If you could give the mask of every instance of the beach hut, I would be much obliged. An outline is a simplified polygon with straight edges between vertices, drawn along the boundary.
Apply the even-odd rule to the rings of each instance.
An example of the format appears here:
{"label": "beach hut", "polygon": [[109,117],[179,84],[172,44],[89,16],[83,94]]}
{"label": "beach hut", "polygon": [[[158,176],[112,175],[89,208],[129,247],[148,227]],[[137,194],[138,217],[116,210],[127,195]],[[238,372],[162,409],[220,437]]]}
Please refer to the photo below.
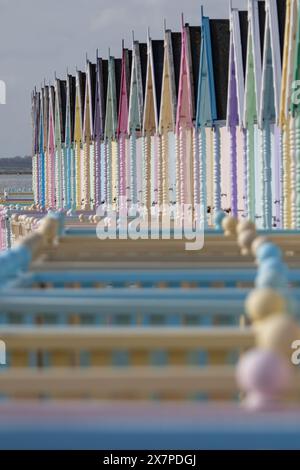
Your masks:
{"label": "beach hut", "polygon": [[176,120],[176,200],[178,208],[185,204],[191,205],[198,202],[198,197],[197,195],[199,187],[197,152],[194,125],[196,114],[196,107],[199,73],[199,69],[201,45],[201,28],[197,26],[192,26],[185,24],[182,16],[181,47],[181,58],[179,84],[178,100]]}
{"label": "beach hut", "polygon": [[122,59],[121,80],[119,104],[118,119],[118,125],[117,134],[119,145],[119,201],[126,203],[127,197],[127,189],[128,184],[127,180],[129,161],[127,149],[128,135],[129,102],[132,64],[132,52],[125,48],[123,42],[122,53]]}
{"label": "beach hut", "polygon": [[39,141],[39,106],[40,104],[39,95],[35,89],[32,94],[31,112],[32,114],[32,127],[33,131],[32,138],[32,184],[33,188],[34,200],[35,204],[38,204],[39,200],[38,189],[38,163]]}
{"label": "beach hut", "polygon": [[281,83],[282,75],[281,67],[283,52],[286,5],[285,0],[266,0],[265,4],[266,8],[265,36],[264,47],[262,77],[261,97],[259,119],[259,126],[261,130],[261,152],[262,170],[261,177],[263,189],[262,202],[263,228],[270,229],[274,226],[281,226],[280,213],[280,205],[282,201],[280,180],[281,178],[281,133],[279,127]]}
{"label": "beach hut", "polygon": [[76,88],[76,77],[68,74],[66,84],[66,113],[65,136],[65,147],[66,151],[65,160],[65,167],[63,187],[63,197],[65,202],[64,206],[68,209],[76,209],[76,173],[75,160],[74,137],[75,110]]}
{"label": "beach hut", "polygon": [[[146,84],[147,68],[147,44],[138,42],[133,39],[132,54],[132,65],[130,89],[128,127],[128,133],[130,137],[129,147],[129,161],[127,179],[127,196],[129,205],[135,205],[138,203],[144,203],[148,208],[150,205],[150,187],[149,175],[147,183],[144,179],[144,173],[143,162],[150,161],[150,147],[151,149],[150,135],[142,135],[143,127],[144,104]],[[147,185],[147,198],[143,194],[143,189]]]}
{"label": "beach hut", "polygon": [[162,201],[164,205],[172,204],[176,204],[176,176],[175,139],[176,123],[177,99],[179,88],[180,65],[181,51],[181,33],[177,32],[173,32],[169,29],[165,28],[164,47],[164,58],[161,101],[159,125],[159,133],[161,137],[161,150],[162,170],[161,181]]}
{"label": "beach hut", "polygon": [[247,136],[247,179],[246,204],[248,217],[254,222],[257,215],[260,214],[261,207],[260,192],[261,194],[260,182],[257,177],[260,173],[259,163],[258,140],[259,136],[257,122],[258,124],[258,115],[260,108],[262,71],[262,57],[264,46],[265,22],[265,2],[256,0],[248,0],[248,30],[247,53],[247,60],[245,78],[244,111],[243,121]]}
{"label": "beach hut", "polygon": [[119,167],[117,132],[118,128],[118,118],[119,100],[121,76],[122,60],[120,59],[116,59],[112,56],[109,56],[108,63],[108,77],[107,96],[106,109],[105,130],[104,137],[105,141],[106,163],[106,173],[105,177],[106,181],[106,203],[109,208],[117,207],[118,183],[118,165]]}
{"label": "beach hut", "polygon": [[42,203],[43,207],[47,207],[47,188],[49,183],[48,180],[47,170],[48,166],[47,164],[48,160],[48,143],[49,121],[49,86],[45,84],[44,83],[43,92],[43,119],[44,123],[43,127],[44,131],[43,141],[44,145],[44,202]]}
{"label": "beach hut", "polygon": [[76,92],[75,121],[74,138],[75,150],[76,172],[76,209],[78,210],[82,209],[84,201],[83,196],[83,147],[82,142],[84,111],[85,93],[86,73],[78,70],[76,73]]}
{"label": "beach hut", "polygon": [[282,70],[282,78],[281,95],[279,123],[282,133],[282,189],[281,219],[284,229],[296,228],[296,205],[295,188],[296,180],[295,175],[296,171],[295,162],[295,123],[293,113],[291,113],[291,101],[293,90],[293,82],[295,69],[297,74],[299,64],[295,63],[296,53],[295,55],[298,18],[298,4],[297,0],[287,0],[286,5],[286,20]]}
{"label": "beach hut", "polygon": [[95,170],[95,205],[97,209],[105,200],[104,186],[105,170],[105,163],[104,134],[106,110],[107,89],[108,79],[108,61],[98,57],[98,52],[97,50],[96,67],[96,80],[95,103],[94,134],[94,148]]}
{"label": "beach hut", "polygon": [[[222,198],[221,183],[221,128],[225,128],[227,113],[228,81],[230,30],[228,20],[211,20],[203,15],[202,9],[202,36],[197,103],[196,129],[198,134],[199,150],[200,182],[200,202],[204,209],[208,206],[212,206],[215,212],[219,211],[222,207],[221,196]],[[212,159],[208,150],[206,128],[210,130]],[[211,189],[209,198],[207,188]]]}
{"label": "beach hut", "polygon": [[95,105],[96,77],[96,65],[87,60],[86,71],[85,96],[84,107],[83,130],[82,139],[83,137],[83,152],[84,156],[83,161],[83,201],[84,199],[83,208],[86,210],[95,208],[95,170],[94,147],[94,127]]}
{"label": "beach hut", "polygon": [[161,173],[161,141],[159,133],[159,119],[161,96],[164,59],[164,41],[160,40],[152,40],[148,33],[147,64],[147,70],[144,109],[143,122],[143,135],[148,144],[147,151],[144,155],[143,167],[143,179],[144,183],[143,192],[143,202],[145,206],[149,211],[152,205],[157,205],[161,203],[160,193],[161,183],[160,185]]}
{"label": "beach hut", "polygon": [[[230,180],[231,212],[234,217],[239,216],[239,208],[238,191],[243,192],[246,202],[248,202],[247,192],[248,174],[248,170],[246,134],[243,130],[244,106],[245,80],[245,75],[247,52],[248,26],[248,15],[246,11],[240,11],[233,9],[230,1],[230,42],[229,65],[228,99],[227,112],[227,127],[230,134]],[[241,130],[244,138],[243,155],[244,162],[243,177],[244,187],[239,183],[237,164],[238,157],[237,142],[237,130]]]}
{"label": "beach hut", "polygon": [[56,151],[55,162],[55,175],[56,201],[56,207],[61,208],[65,207],[65,202],[63,198],[63,184],[65,176],[65,162],[66,158],[65,139],[66,107],[66,80],[55,79],[55,97],[56,95],[55,104],[55,147]]}
{"label": "beach hut", "polygon": [[55,176],[55,88],[51,85],[49,88],[49,117],[48,121],[49,125],[48,138],[48,147],[47,154],[48,152],[47,173],[47,206],[50,208],[56,208],[56,199]]}
{"label": "beach hut", "polygon": [[45,136],[44,127],[45,123],[44,114],[45,114],[44,109],[45,101],[44,97],[45,91],[42,86],[40,94],[40,106],[39,104],[40,109],[39,130],[39,159],[38,163],[39,183],[39,195],[38,199],[39,203],[42,207],[45,207],[45,155],[44,140]]}
{"label": "beach hut", "polygon": [[[295,176],[295,193],[293,198],[294,200],[292,205],[294,209],[292,217],[292,224],[293,228],[300,229],[300,105],[300,95],[299,91],[300,87],[300,5],[298,1],[294,8],[297,8],[297,20],[296,31],[295,52],[292,77],[293,79],[291,99],[292,123],[291,127],[293,130],[292,139],[290,136],[291,154],[291,159],[294,163],[291,167],[291,180]],[[296,14],[295,9],[293,14]],[[292,48],[293,42],[291,46]]]}

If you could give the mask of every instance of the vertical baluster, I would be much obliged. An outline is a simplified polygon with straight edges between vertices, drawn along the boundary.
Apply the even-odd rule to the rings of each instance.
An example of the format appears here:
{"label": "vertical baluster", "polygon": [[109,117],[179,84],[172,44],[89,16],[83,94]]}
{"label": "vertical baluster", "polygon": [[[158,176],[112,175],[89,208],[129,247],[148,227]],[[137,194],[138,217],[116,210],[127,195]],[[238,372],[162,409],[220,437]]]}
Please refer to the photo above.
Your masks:
{"label": "vertical baluster", "polygon": [[175,144],[176,164],[176,189],[175,187],[176,195],[176,205],[179,210],[180,202],[180,136],[177,134],[176,133],[175,140]]}
{"label": "vertical baluster", "polygon": [[199,157],[199,146],[198,129],[194,127],[193,132],[193,198],[194,208],[196,209],[199,204],[200,200],[200,177],[199,170],[200,172]]}
{"label": "vertical baluster", "polygon": [[220,136],[220,128],[216,125],[213,130],[213,142],[214,164],[214,211],[217,212],[221,210],[221,159]]}
{"label": "vertical baluster", "polygon": [[169,155],[168,134],[167,130],[164,129],[161,137],[162,141],[161,155],[162,161],[162,201],[164,206],[168,205],[170,201],[169,200]]}
{"label": "vertical baluster", "polygon": [[296,211],[297,213],[296,206],[296,154],[295,131],[295,120],[292,116],[290,120],[289,133],[290,167],[290,178],[291,210],[291,228],[294,229],[296,228]]}
{"label": "vertical baluster", "polygon": [[207,225],[207,164],[206,159],[207,155],[206,150],[206,129],[202,126],[198,135],[199,143],[199,154],[200,176],[200,204],[202,205],[204,214],[204,218],[205,228]]}
{"label": "vertical baluster", "polygon": [[264,192],[263,204],[264,224],[264,228],[268,230],[272,230],[272,181],[271,158],[271,134],[270,123],[267,119],[264,124],[263,135],[263,182]]}
{"label": "vertical baluster", "polygon": [[76,205],[78,210],[82,209],[81,208],[81,146],[80,142],[77,142],[76,145],[76,193],[77,203]]}
{"label": "vertical baluster", "polygon": [[297,207],[296,214],[296,229],[299,230],[300,228],[300,114],[296,117],[295,122],[295,141],[296,151],[295,155],[296,159],[296,209]]}
{"label": "vertical baluster", "polygon": [[254,126],[253,122],[248,124],[247,133],[246,143],[247,153],[247,190],[246,194],[247,200],[247,215],[251,221],[255,221],[256,213],[256,207],[255,184],[255,164],[254,141]]}
{"label": "vertical baluster", "polygon": [[95,203],[97,209],[100,206],[101,202],[101,145],[100,140],[97,136],[95,142],[95,144],[94,153],[95,151]]}
{"label": "vertical baluster", "polygon": [[108,206],[111,207],[112,203],[112,157],[111,146],[111,142],[110,140],[106,140],[106,190],[106,201]]}
{"label": "vertical baluster", "polygon": [[144,202],[145,206],[149,211],[151,208],[151,177],[150,170],[151,148],[151,138],[149,134],[147,133],[144,137],[144,144],[143,149],[144,153],[143,158],[143,188]]}
{"label": "vertical baluster", "polygon": [[179,149],[180,159],[180,175],[179,179],[180,197],[179,203],[180,205],[185,204],[185,188],[186,182],[185,177],[186,177],[185,173],[185,169],[186,147],[186,133],[185,129],[181,126],[180,131]]}
{"label": "vertical baluster", "polygon": [[155,183],[155,192],[156,202],[160,208],[162,201],[163,186],[162,177],[162,142],[160,134],[156,134],[155,137],[155,152],[156,156],[155,160],[156,168],[154,173],[156,174]]}
{"label": "vertical baluster", "polygon": [[237,137],[236,126],[234,125],[230,127],[230,153],[231,175],[231,209],[233,217],[237,217],[238,215],[237,189]]}
{"label": "vertical baluster", "polygon": [[136,156],[137,158],[136,152],[137,154],[136,141],[136,131],[137,130],[133,129],[130,138],[130,175],[131,179],[130,182],[130,196],[132,206],[137,204],[137,163]]}

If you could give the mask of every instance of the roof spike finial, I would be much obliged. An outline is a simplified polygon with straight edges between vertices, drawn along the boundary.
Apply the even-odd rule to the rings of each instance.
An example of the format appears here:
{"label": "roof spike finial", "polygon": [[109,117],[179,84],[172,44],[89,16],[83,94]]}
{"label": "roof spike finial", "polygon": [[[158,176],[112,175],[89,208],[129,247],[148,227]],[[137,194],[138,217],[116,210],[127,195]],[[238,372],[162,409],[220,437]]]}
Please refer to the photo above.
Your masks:
{"label": "roof spike finial", "polygon": [[184,28],[184,14],[182,11],[181,16],[181,21],[182,31]]}
{"label": "roof spike finial", "polygon": [[126,40],[122,39],[122,52],[125,48],[125,41]]}
{"label": "roof spike finial", "polygon": [[167,21],[165,17],[163,21],[165,22],[163,22],[164,32],[166,32],[167,28]]}
{"label": "roof spike finial", "polygon": [[147,32],[147,43],[149,47],[150,41],[150,28],[148,25]]}
{"label": "roof spike finial", "polygon": [[112,57],[111,56],[111,50],[109,46],[108,51],[108,58]]}
{"label": "roof spike finial", "polygon": [[132,30],[132,36],[133,44],[135,41],[135,37],[134,30]]}
{"label": "roof spike finial", "polygon": [[231,14],[233,9],[233,5],[232,0],[229,0],[229,13],[231,17]]}
{"label": "roof spike finial", "polygon": [[54,75],[55,80],[57,80],[57,75],[55,70]]}
{"label": "roof spike finial", "polygon": [[88,58],[88,54],[86,51],[86,63],[87,65],[89,61]]}
{"label": "roof spike finial", "polygon": [[97,47],[96,52],[96,58],[98,61],[99,55],[99,50]]}
{"label": "roof spike finial", "polygon": [[204,16],[204,8],[202,4],[201,7],[201,23],[202,21],[202,20]]}

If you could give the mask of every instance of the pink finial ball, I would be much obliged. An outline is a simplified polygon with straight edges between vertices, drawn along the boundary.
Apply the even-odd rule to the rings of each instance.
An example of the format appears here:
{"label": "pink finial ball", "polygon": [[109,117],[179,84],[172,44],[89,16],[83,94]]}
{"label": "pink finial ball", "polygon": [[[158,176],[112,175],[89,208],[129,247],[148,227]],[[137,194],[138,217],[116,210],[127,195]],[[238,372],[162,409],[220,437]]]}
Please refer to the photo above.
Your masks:
{"label": "pink finial ball", "polygon": [[85,217],[84,214],[80,214],[79,217],[79,221],[83,223],[85,221]]}
{"label": "pink finial ball", "polygon": [[236,235],[236,230],[238,222],[239,221],[235,218],[230,216],[226,217],[225,217],[222,222],[222,227],[224,231],[224,235],[227,237],[234,236]]}
{"label": "pink finial ball", "polygon": [[271,315],[286,313],[288,312],[288,304],[285,298],[277,291],[273,289],[269,288],[260,288],[252,291],[248,296],[245,303],[245,309],[248,316],[253,323],[255,323],[264,320]]}
{"label": "pink finial ball", "polygon": [[286,360],[278,354],[271,351],[259,349],[254,349],[242,356],[237,366],[236,375],[238,385],[241,390],[247,394],[243,404],[247,408],[253,411],[267,410],[276,407],[281,394],[289,387],[292,377],[291,368]]}

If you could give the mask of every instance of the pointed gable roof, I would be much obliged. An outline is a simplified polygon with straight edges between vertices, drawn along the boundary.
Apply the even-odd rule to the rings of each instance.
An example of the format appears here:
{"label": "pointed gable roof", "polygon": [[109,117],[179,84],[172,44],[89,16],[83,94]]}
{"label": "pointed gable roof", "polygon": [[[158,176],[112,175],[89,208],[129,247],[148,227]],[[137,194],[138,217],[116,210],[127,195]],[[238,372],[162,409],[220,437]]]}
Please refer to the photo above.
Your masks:
{"label": "pointed gable roof", "polygon": [[[260,111],[260,126],[262,127],[264,118],[268,115],[269,118],[275,118],[278,123],[280,116],[281,85],[282,77],[282,60],[285,25],[285,18],[286,4],[285,0],[266,0],[266,13],[265,36],[263,65]],[[270,78],[273,78],[273,87],[270,87]],[[270,59],[272,62],[272,73],[269,65]],[[274,117],[273,114],[273,107],[274,109]],[[281,17],[279,19],[279,12]]]}
{"label": "pointed gable roof", "polygon": [[149,37],[148,42],[147,76],[144,104],[143,129],[151,132],[158,131],[161,95],[164,58],[164,41],[160,40],[153,40]]}
{"label": "pointed gable roof", "polygon": [[117,131],[118,119],[119,94],[121,78],[122,59],[116,59],[111,56],[108,61],[108,78],[107,101],[106,109],[105,132],[105,137],[111,139],[115,138]]}
{"label": "pointed gable roof", "polygon": [[130,89],[129,107],[128,130],[129,134],[134,127],[137,130],[142,130],[143,124],[144,105],[146,85],[147,75],[147,63],[148,59],[147,48],[147,44],[136,41],[133,41],[132,60],[132,65]]}
{"label": "pointed gable roof", "polygon": [[84,99],[84,112],[83,133],[86,138],[87,117],[89,117],[90,134],[93,136],[94,127],[95,109],[95,103],[96,81],[96,65],[89,61],[87,61],[86,72],[85,94]]}
{"label": "pointed gable roof", "polygon": [[201,45],[202,40],[200,27],[190,26],[188,23],[184,24],[182,19],[181,48],[181,56],[180,73],[177,114],[176,121],[176,132],[179,132],[180,125],[184,120],[187,125],[191,126],[196,116],[196,104],[199,75],[199,69]]}
{"label": "pointed gable roof", "polygon": [[78,70],[76,73],[76,95],[78,100],[79,110],[80,123],[81,129],[81,133],[83,132],[84,116],[85,97],[86,81],[86,73]]}
{"label": "pointed gable roof", "polygon": [[128,119],[130,91],[131,76],[132,64],[132,52],[125,48],[123,48],[122,59],[121,83],[120,88],[120,93],[118,113],[118,136],[122,132],[127,132],[128,124]]}
{"label": "pointed gable roof", "polygon": [[248,15],[246,11],[239,11],[233,8],[230,13],[230,38],[229,71],[228,97],[227,114],[227,126],[239,124],[241,127],[243,123],[244,113],[245,76],[247,52],[248,28]]}

